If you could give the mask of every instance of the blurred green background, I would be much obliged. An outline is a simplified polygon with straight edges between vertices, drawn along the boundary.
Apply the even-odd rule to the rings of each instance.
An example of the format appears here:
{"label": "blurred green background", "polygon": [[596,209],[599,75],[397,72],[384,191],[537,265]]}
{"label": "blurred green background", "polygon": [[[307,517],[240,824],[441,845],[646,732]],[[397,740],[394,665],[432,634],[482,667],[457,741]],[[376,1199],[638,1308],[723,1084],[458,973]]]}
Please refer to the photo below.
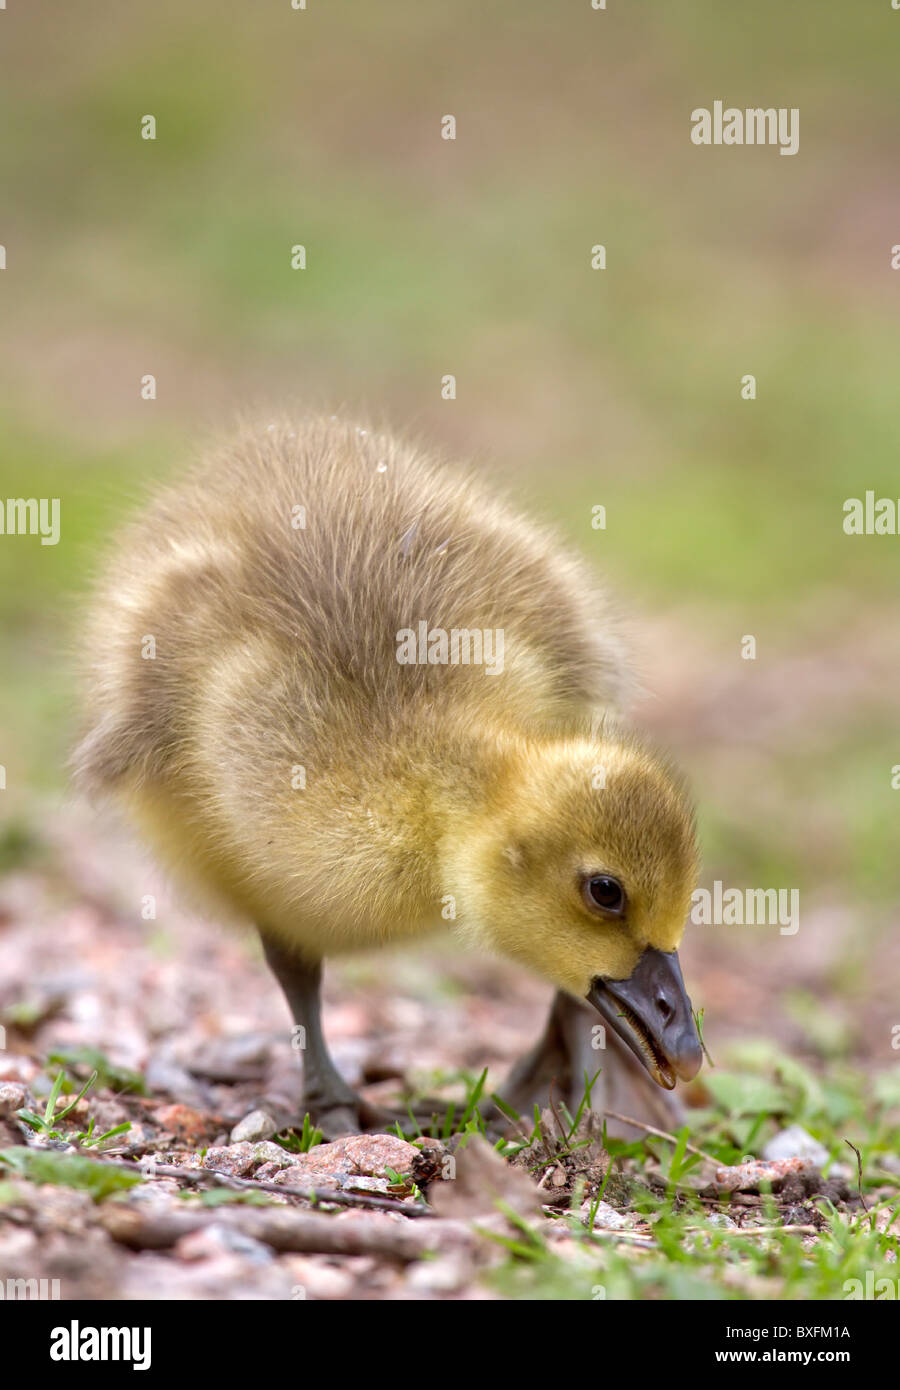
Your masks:
{"label": "blurred green background", "polygon": [[[889,263],[900,233],[898,168],[900,17],[888,4],[700,2],[592,9],[588,0],[308,2],[117,4],[11,0],[0,18],[1,230],[8,266],[0,275],[0,496],[60,496],[63,540],[55,549],[16,536],[0,542],[0,727],[8,784],[2,801],[14,845],[62,792],[75,721],[70,666],[74,612],[99,550],[153,477],[177,474],[204,440],[243,414],[314,406],[366,412],[470,458],[591,558],[632,610],[649,695],[639,717],[675,749],[697,786],[708,882],[801,888],[804,931],[771,947],[780,972],[830,971],[841,995],[891,1015],[886,971],[899,965],[890,921],[900,885],[897,703],[900,537],[843,535],[842,502],[867,490],[900,498],[900,414],[897,409],[899,273]],[[714,103],[800,108],[800,153],[784,158],[773,147],[699,148],[690,143],[690,111]],[[158,400],[141,400],[143,374],[157,376]],[[742,635],[756,635],[757,661],[740,659]],[[457,376],[458,399],[441,400],[443,374]],[[441,116],[457,117],[456,141],[440,139]],[[758,399],[741,399],[743,374],[757,376]],[[307,270],[291,269],[293,244],[307,246]],[[156,116],[157,140],[140,139],[141,117]],[[607,270],[590,268],[595,243],[607,246]],[[591,529],[591,508],[606,505],[607,529]],[[728,941],[723,966],[754,944]]]}

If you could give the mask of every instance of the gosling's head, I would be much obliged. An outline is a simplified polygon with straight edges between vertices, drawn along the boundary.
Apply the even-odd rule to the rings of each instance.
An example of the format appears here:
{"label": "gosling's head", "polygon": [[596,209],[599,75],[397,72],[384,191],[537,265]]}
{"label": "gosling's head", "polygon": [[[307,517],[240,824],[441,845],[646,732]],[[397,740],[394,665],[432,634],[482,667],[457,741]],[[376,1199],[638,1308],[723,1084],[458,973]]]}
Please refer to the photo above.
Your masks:
{"label": "gosling's head", "polygon": [[508,755],[505,774],[488,810],[477,819],[465,852],[463,914],[483,944],[524,964],[560,988],[589,1001],[635,1053],[658,1084],[671,1090],[677,1077],[690,1080],[701,1067],[702,1053],[677,954],[696,881],[698,859],[692,806],[679,777],[664,760],[625,735],[609,730],[597,736],[521,745]]}

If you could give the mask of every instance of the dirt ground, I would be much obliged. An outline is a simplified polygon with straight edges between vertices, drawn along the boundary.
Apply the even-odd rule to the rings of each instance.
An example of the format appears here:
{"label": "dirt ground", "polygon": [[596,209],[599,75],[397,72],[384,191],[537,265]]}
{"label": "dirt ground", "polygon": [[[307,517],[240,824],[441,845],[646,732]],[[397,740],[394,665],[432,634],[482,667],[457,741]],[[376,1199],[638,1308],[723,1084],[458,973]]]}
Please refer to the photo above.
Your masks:
{"label": "dirt ground", "polygon": [[[80,805],[47,802],[0,888],[0,1147],[97,1159],[97,1149],[73,1139],[93,1122],[93,1136],[128,1125],[104,1144],[103,1163],[140,1182],[112,1200],[56,1182],[54,1172],[0,1174],[0,1279],[54,1279],[61,1298],[479,1298],[497,1296],[489,1278],[505,1247],[472,1231],[500,1223],[495,1197],[536,1219],[597,1196],[610,1162],[598,1139],[570,1153],[559,1138],[507,1165],[485,1145],[368,1136],[302,1151],[273,1142],[274,1133],[297,1120],[300,1078],[288,1012],[253,935],[200,919],[112,819]],[[714,1060],[742,1039],[767,1039],[821,1075],[824,1049],[873,1072],[888,1065],[900,966],[900,938],[875,911],[863,915],[852,901],[824,894],[804,907],[802,931],[790,939],[691,926],[682,951],[686,980]],[[336,1061],[348,1080],[376,1103],[395,1099],[405,1080],[458,1102],[486,1066],[489,1094],[540,1029],[552,991],[511,966],[435,941],[422,950],[349,958],[326,970],[325,1027]],[[823,740],[865,671],[880,659],[877,634],[855,633],[856,660],[845,664],[793,654],[750,686],[739,662],[727,675],[719,653],[662,624],[646,633],[651,690],[640,716],[660,738],[696,756],[707,784],[718,777],[723,785],[748,751],[762,760],[755,795],[766,799],[767,768],[803,737],[804,700],[784,704],[781,689],[815,690]],[[100,1060],[101,1075],[65,1120],[61,1139],[38,1138],[16,1114],[24,1108],[42,1115],[61,1055],[69,1060],[70,1100]],[[597,1237],[633,1251],[653,1243],[650,1226],[633,1209],[617,1179],[608,1183],[593,1223]],[[781,1218],[803,1228],[817,1217],[797,1183],[785,1187]],[[727,1219],[739,1226],[763,1220],[753,1191],[734,1191]],[[848,1211],[853,1207],[852,1167],[838,1165],[826,1192]],[[544,1221],[553,1248],[579,1253],[565,1221]],[[706,1070],[685,1092],[690,1105],[707,1105]],[[695,1182],[717,1198],[714,1168],[706,1165]],[[129,1070],[143,1078],[142,1094],[127,1090]],[[734,810],[760,821],[760,803]],[[310,1187],[332,1200],[309,1201]]]}
{"label": "dirt ground", "polygon": [[[57,1066],[46,1059],[92,1048],[119,1069],[98,1081],[65,1121],[82,1133],[92,1118],[98,1135],[125,1123],[131,1128],[107,1142],[104,1163],[132,1165],[141,1182],[121,1199],[96,1203],[90,1190],[16,1179],[0,1209],[0,1279],[57,1279],[61,1298],[478,1298],[495,1296],[485,1278],[503,1250],[472,1231],[498,1221],[493,1196],[536,1216],[545,1201],[564,1211],[580,1179],[586,1198],[597,1192],[608,1162],[598,1141],[578,1157],[532,1152],[531,1177],[505,1164],[483,1143],[455,1156],[436,1139],[415,1145],[393,1136],[368,1136],[293,1153],[272,1142],[272,1129],[296,1118],[299,1072],[287,1010],[252,938],[188,916],[154,869],[113,827],[103,834],[72,809],[47,822],[40,861],[7,877],[0,900],[0,1014],[5,1020],[5,1049],[0,1053],[0,1136],[4,1146],[23,1146],[29,1129],[15,1118],[19,1107],[41,1112]],[[339,964],[326,978],[326,1029],[341,1070],[373,1100],[387,1100],[405,1075],[448,1082],[447,1097],[464,1094],[454,1073],[490,1071],[489,1089],[534,1039],[550,990],[501,963],[434,948],[415,956],[391,954]],[[715,1045],[769,1028],[779,987],[774,969],[741,975],[714,942],[689,958],[691,994],[718,1002],[709,1030]],[[651,1241],[650,1229],[617,1195],[612,1183],[595,1227],[630,1249]],[[264,1184],[266,1208],[231,1200],[241,1192],[234,1179]],[[808,987],[823,990],[828,952],[808,962]],[[333,1194],[324,1206],[281,1191],[285,1185]],[[147,1094],[122,1092],[124,1068],[141,1073]],[[552,1224],[553,1248],[575,1247],[562,1222]],[[752,1199],[738,1196],[737,1219],[758,1222]],[[427,1193],[435,1216],[410,1220],[422,1206],[420,1192]],[[449,1161],[461,1183],[434,1183]],[[148,894],[155,899],[156,919],[143,920]],[[831,1196],[851,1196],[839,1182]],[[703,1079],[691,1090],[702,1101]]]}

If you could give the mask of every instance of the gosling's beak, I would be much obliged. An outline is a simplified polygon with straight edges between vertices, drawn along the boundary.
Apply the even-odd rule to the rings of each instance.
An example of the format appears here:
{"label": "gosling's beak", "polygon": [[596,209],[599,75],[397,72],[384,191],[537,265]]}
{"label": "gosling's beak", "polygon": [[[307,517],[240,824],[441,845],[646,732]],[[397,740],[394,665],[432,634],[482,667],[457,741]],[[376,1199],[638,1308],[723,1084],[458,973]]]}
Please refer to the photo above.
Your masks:
{"label": "gosling's beak", "polygon": [[702,1050],[684,984],[677,952],[665,952],[648,947],[643,952],[631,976],[625,980],[593,979],[587,997],[641,1061],[657,1083],[666,1089],[674,1089],[676,1077],[688,1081],[698,1073],[702,1062]]}

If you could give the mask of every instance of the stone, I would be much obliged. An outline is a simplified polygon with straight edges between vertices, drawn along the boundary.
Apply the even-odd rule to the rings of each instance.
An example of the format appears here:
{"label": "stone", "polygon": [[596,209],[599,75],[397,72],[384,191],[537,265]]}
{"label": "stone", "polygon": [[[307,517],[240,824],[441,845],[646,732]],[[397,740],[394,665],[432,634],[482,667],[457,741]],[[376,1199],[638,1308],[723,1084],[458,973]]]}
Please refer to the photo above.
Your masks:
{"label": "stone", "polygon": [[816,1166],[811,1160],[793,1157],[779,1160],[763,1161],[752,1160],[742,1164],[729,1167],[725,1166],[716,1169],[713,1180],[716,1190],[723,1193],[758,1192],[762,1186],[770,1186],[773,1191],[780,1191],[788,1181],[817,1173]]}
{"label": "stone", "polygon": [[246,1143],[252,1143],[269,1139],[278,1132],[279,1126],[273,1117],[266,1111],[259,1109],[251,1112],[242,1119],[231,1131],[230,1140],[231,1144]]}
{"label": "stone", "polygon": [[769,1161],[793,1158],[809,1159],[815,1166],[821,1168],[829,1161],[829,1151],[801,1126],[794,1124],[780,1131],[766,1144],[762,1152],[762,1157]]}
{"label": "stone", "polygon": [[213,1223],[180,1239],[173,1248],[177,1258],[187,1261],[216,1258],[226,1253],[240,1256],[255,1264],[267,1264],[274,1260],[273,1251],[263,1243],[223,1223]]}
{"label": "stone", "polygon": [[335,1183],[348,1176],[389,1177],[388,1168],[404,1176],[409,1175],[419,1152],[413,1145],[399,1138],[385,1134],[367,1134],[349,1137],[329,1143],[317,1145],[306,1153],[293,1155],[291,1166],[276,1177],[276,1182],[294,1185],[319,1185],[324,1181]]}
{"label": "stone", "polygon": [[[615,1230],[621,1230],[630,1229],[632,1225],[631,1217],[620,1213],[602,1199],[597,1205],[597,1209],[594,1216],[592,1229]],[[590,1219],[592,1205],[591,1201],[585,1201],[580,1210],[580,1217],[585,1225]]]}
{"label": "stone", "polygon": [[175,1137],[189,1143],[200,1144],[207,1138],[210,1130],[210,1117],[206,1114],[182,1103],[176,1103],[157,1109],[153,1117],[162,1130],[172,1133]]}
{"label": "stone", "polygon": [[13,1118],[18,1110],[26,1105],[26,1088],[22,1085],[11,1082],[0,1084],[0,1119]]}
{"label": "stone", "polygon": [[201,1166],[228,1176],[241,1177],[252,1175],[265,1179],[284,1168],[293,1166],[295,1157],[277,1145],[267,1142],[253,1144],[245,1142],[207,1149]]}

